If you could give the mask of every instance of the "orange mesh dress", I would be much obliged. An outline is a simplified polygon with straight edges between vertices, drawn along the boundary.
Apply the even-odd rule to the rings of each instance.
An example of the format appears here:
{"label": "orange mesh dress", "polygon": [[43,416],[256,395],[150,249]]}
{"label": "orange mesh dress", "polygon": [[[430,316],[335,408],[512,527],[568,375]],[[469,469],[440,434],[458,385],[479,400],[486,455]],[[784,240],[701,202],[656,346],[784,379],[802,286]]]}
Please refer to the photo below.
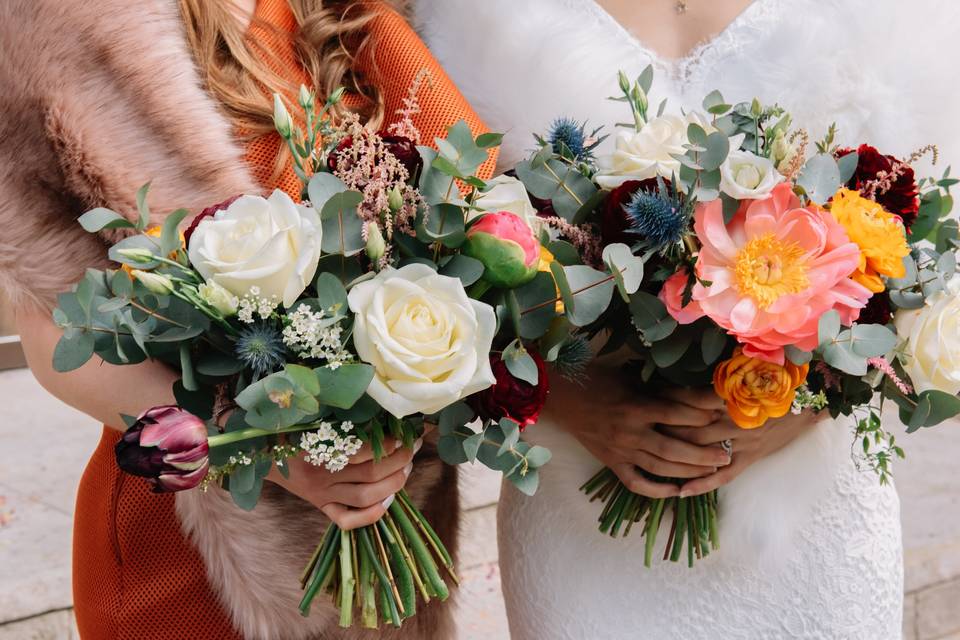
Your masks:
{"label": "orange mesh dress", "polygon": [[[152,494],[146,481],[121,473],[115,464],[113,449],[120,432],[107,428],[85,471],[78,492],[74,532],[73,589],[78,628],[83,640],[240,639],[207,583],[205,568],[199,555],[182,534],[171,494]],[[478,133],[483,125],[406,22],[394,12],[384,9],[369,26],[376,43],[357,64],[378,82],[385,99],[388,117],[402,107],[402,101],[417,75],[426,68],[431,78],[418,95],[422,112],[413,118],[427,142],[462,118]],[[249,36],[265,50],[271,52],[274,69],[296,83],[307,80],[286,34],[292,33],[297,24],[285,0],[259,0]],[[301,186],[290,168],[275,178],[275,158],[282,140],[273,133],[248,143],[246,157],[255,176],[267,191],[278,187],[297,197]],[[482,169],[487,174],[493,171],[494,157]]]}

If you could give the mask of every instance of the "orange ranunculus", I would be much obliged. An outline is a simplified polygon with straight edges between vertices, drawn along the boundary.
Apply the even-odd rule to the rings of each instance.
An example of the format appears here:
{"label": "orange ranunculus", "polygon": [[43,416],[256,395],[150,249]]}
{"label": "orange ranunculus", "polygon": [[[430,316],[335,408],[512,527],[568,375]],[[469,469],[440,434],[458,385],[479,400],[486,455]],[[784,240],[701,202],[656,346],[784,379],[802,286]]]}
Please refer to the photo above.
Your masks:
{"label": "orange ranunculus", "polygon": [[768,418],[782,417],[790,410],[798,387],[805,381],[809,365],[797,366],[788,360],[782,365],[744,355],[739,346],[730,359],[718,365],[714,372],[713,380],[716,393],[725,400],[728,411],[735,423],[742,428],[749,429],[762,426]]}
{"label": "orange ranunculus", "polygon": [[903,225],[899,218],[888,212],[877,202],[863,197],[856,191],[842,188],[834,195],[830,208],[831,213],[847,232],[850,239],[861,248],[860,264],[850,277],[874,293],[883,292],[885,286],[881,276],[893,278],[903,277],[905,273],[903,258],[910,253]]}
{"label": "orange ranunculus", "polygon": [[[547,248],[541,244],[540,249],[540,254],[538,267],[538,271],[544,272],[552,274],[550,266],[556,259],[554,255]],[[558,299],[555,305],[555,312],[558,314],[564,314],[564,305],[560,297],[560,292],[559,287],[556,287],[556,294]]]}

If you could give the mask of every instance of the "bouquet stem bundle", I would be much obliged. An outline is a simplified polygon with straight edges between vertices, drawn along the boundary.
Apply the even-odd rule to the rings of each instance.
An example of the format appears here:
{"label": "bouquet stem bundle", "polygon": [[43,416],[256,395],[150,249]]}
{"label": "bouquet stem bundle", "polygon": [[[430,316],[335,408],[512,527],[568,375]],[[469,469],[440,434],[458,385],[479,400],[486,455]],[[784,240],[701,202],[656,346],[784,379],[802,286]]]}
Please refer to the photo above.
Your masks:
{"label": "bouquet stem bundle", "polygon": [[684,554],[685,546],[688,565],[692,567],[695,559],[700,559],[719,548],[717,524],[717,491],[685,498],[651,498],[630,492],[610,469],[604,468],[579,488],[588,495],[591,501],[600,500],[605,506],[599,518],[599,531],[614,537],[629,534],[634,524],[643,520],[642,535],[645,539],[644,566],[651,567],[658,532],[668,509],[672,512],[672,521],[668,538],[663,553],[663,560],[679,561]]}
{"label": "bouquet stem bundle", "polygon": [[425,603],[433,598],[446,599],[450,593],[440,571],[445,571],[454,582],[459,584],[450,555],[433,529],[405,492],[401,490],[387,512],[376,524],[349,531],[343,530],[333,523],[329,526],[300,578],[304,593],[300,606],[301,615],[307,616],[316,593],[323,591],[331,595],[340,613],[340,627],[352,627],[355,610],[360,612],[361,625],[366,628],[378,628],[381,621],[396,627],[416,613],[416,598],[418,590]]}

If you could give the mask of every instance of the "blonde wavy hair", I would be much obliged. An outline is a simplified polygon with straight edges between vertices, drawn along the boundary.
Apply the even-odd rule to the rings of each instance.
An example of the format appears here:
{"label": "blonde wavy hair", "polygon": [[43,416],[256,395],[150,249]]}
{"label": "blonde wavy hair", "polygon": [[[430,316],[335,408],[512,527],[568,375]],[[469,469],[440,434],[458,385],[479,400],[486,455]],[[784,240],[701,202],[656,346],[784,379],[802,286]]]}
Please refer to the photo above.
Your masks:
{"label": "blonde wavy hair", "polygon": [[[221,104],[244,137],[251,138],[273,131],[273,92],[295,97],[298,87],[271,70],[269,52],[256,47],[238,17],[238,9],[233,0],[179,0],[186,36],[207,88]],[[354,61],[361,50],[370,44],[366,27],[373,16],[374,3],[369,0],[288,0],[298,26],[292,37],[300,61],[321,98],[341,86],[362,97],[362,105],[357,109],[366,120],[378,127],[383,118],[384,103],[378,88],[367,82],[354,67]],[[340,105],[336,114],[342,115],[347,108]]]}

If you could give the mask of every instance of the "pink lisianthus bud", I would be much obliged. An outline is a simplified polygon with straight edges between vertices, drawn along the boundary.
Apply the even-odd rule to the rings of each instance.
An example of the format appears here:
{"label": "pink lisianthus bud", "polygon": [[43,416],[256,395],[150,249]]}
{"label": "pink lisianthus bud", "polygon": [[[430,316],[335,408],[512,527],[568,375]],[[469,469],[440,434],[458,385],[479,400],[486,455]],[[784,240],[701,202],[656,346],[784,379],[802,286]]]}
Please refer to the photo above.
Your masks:
{"label": "pink lisianthus bud", "polygon": [[115,453],[118,465],[125,472],[148,479],[157,493],[185,490],[197,486],[206,475],[209,466],[207,432],[204,422],[192,414],[176,406],[160,406],[145,411],[116,444]]}
{"label": "pink lisianthus bud", "polygon": [[527,283],[537,275],[540,258],[540,244],[530,227],[518,216],[509,212],[498,212],[482,215],[467,231],[467,239],[463,247],[463,253],[480,261],[485,266],[484,279],[494,286],[505,288],[515,288]]}

